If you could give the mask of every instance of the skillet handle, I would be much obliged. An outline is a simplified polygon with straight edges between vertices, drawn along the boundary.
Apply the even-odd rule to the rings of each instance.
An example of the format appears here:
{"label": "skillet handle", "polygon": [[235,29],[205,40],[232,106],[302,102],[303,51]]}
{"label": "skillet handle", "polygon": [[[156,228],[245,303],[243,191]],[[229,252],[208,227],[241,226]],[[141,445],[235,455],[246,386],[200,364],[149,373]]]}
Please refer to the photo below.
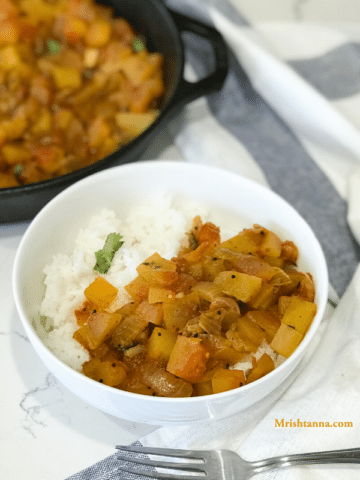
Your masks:
{"label": "skillet handle", "polygon": [[191,101],[199,97],[221,89],[228,73],[228,48],[219,32],[215,29],[196,20],[173,11],[169,10],[180,32],[188,32],[196,34],[209,41],[213,50],[215,58],[215,71],[208,76],[196,82],[189,82],[182,78],[175,100],[177,106],[182,106]]}

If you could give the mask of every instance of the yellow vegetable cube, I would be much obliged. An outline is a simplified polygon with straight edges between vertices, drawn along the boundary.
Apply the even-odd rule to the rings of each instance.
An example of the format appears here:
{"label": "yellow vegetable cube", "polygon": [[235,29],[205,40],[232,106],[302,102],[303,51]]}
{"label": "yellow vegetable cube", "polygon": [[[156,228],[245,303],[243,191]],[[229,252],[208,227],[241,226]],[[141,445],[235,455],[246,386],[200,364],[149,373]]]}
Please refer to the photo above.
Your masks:
{"label": "yellow vegetable cube", "polygon": [[218,368],[212,378],[212,387],[213,393],[219,393],[237,388],[245,384],[245,378],[243,370],[229,370],[222,368]]}
{"label": "yellow vegetable cube", "polygon": [[263,229],[263,240],[259,248],[259,253],[265,256],[274,257],[280,257],[282,249],[282,242],[280,238],[273,232],[265,229]]}
{"label": "yellow vegetable cube", "polygon": [[175,293],[173,290],[160,287],[152,286],[150,286],[149,289],[148,296],[148,300],[150,304],[167,302],[172,300],[175,299]]}
{"label": "yellow vegetable cube", "polygon": [[89,145],[93,148],[99,148],[102,144],[110,134],[111,131],[105,119],[100,116],[98,116],[91,122],[89,128],[88,132],[89,140]]}
{"label": "yellow vegetable cube", "polygon": [[159,114],[159,110],[154,110],[144,113],[125,113],[121,112],[116,114],[116,122],[119,127],[124,130],[131,139],[136,137],[144,131],[152,124]]}
{"label": "yellow vegetable cube", "polygon": [[85,34],[85,40],[86,44],[90,47],[102,47],[106,45],[109,41],[111,36],[111,30],[112,28],[110,23],[104,20],[98,20],[91,23],[88,28]]}
{"label": "yellow vegetable cube", "polygon": [[58,65],[56,65],[52,70],[52,74],[57,88],[62,89],[70,89],[72,90],[79,89],[82,85],[81,71],[76,68]]}
{"label": "yellow vegetable cube", "polygon": [[214,283],[220,287],[223,292],[234,297],[238,300],[242,301],[246,303],[256,296],[260,291],[262,284],[261,278],[255,276],[249,275],[235,271],[223,271],[215,278]]}
{"label": "yellow vegetable cube", "polygon": [[244,231],[233,237],[219,244],[219,248],[229,249],[230,250],[237,253],[244,253],[248,254],[252,253],[256,253],[258,248],[259,242],[253,241],[254,240],[248,236],[246,229]]}
{"label": "yellow vegetable cube", "polygon": [[101,361],[99,358],[95,357],[83,364],[83,374],[94,380],[109,386],[116,386],[122,384],[126,378],[126,372],[121,362],[117,361]]}
{"label": "yellow vegetable cube", "polygon": [[6,163],[10,165],[14,165],[20,163],[30,160],[31,154],[28,149],[22,146],[15,145],[11,144],[5,144],[1,150],[3,156]]}
{"label": "yellow vegetable cube", "polygon": [[171,352],[173,349],[177,339],[178,335],[174,332],[159,327],[155,327],[149,339],[147,346],[147,356],[152,359],[156,360],[164,364],[168,362]]}
{"label": "yellow vegetable cube", "polygon": [[148,282],[138,275],[137,277],[124,287],[127,292],[135,301],[140,302],[148,297],[149,287],[149,286]]}
{"label": "yellow vegetable cube", "polygon": [[118,292],[118,289],[109,283],[106,279],[99,275],[84,291],[85,296],[88,301],[93,303],[102,309],[106,309],[115,299]]}
{"label": "yellow vegetable cube", "polygon": [[282,323],[274,337],[270,345],[276,352],[288,358],[296,349],[302,340],[304,335],[284,323]]}
{"label": "yellow vegetable cube", "polygon": [[32,127],[31,129],[34,134],[39,135],[49,132],[52,126],[53,118],[50,112],[47,108],[43,108],[41,111],[39,116],[36,122]]}
{"label": "yellow vegetable cube", "polygon": [[306,332],[312,321],[316,313],[317,308],[315,304],[311,302],[306,301],[296,297],[291,297],[289,304],[285,311],[284,315],[281,321],[285,324],[292,326],[298,331],[303,334]]}
{"label": "yellow vegetable cube", "polygon": [[165,259],[161,257],[158,253],[154,253],[142,263],[136,269],[139,275],[145,279],[149,284],[153,285],[157,285],[165,287],[169,286],[175,282],[178,278],[178,274],[176,271],[176,264],[173,262]]}
{"label": "yellow vegetable cube", "polygon": [[21,64],[21,60],[15,46],[11,45],[8,45],[0,50],[0,70],[8,71],[14,69],[12,68],[17,67]]}
{"label": "yellow vegetable cube", "polygon": [[271,372],[275,368],[273,359],[267,354],[265,352],[260,358],[257,363],[253,370],[248,374],[246,381],[247,384],[251,383],[256,380]]}

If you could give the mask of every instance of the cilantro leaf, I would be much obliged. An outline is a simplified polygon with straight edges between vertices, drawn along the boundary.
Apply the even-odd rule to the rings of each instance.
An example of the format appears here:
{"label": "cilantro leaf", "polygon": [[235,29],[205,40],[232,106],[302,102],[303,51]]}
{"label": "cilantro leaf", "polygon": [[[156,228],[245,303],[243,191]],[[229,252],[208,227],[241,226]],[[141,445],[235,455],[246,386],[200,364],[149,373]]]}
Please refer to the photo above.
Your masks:
{"label": "cilantro leaf", "polygon": [[60,52],[62,48],[61,44],[58,42],[52,39],[48,39],[46,43],[50,54],[55,54]]}
{"label": "cilantro leaf", "polygon": [[119,234],[115,233],[110,233],[107,237],[104,246],[102,250],[95,252],[96,263],[92,270],[98,271],[99,273],[106,274],[110,267],[115,254],[120,248],[123,244],[125,242],[120,239],[124,238]]}
{"label": "cilantro leaf", "polygon": [[133,48],[134,52],[139,52],[145,50],[146,47],[145,44],[144,40],[141,37],[137,36],[138,37],[134,37],[133,42]]}

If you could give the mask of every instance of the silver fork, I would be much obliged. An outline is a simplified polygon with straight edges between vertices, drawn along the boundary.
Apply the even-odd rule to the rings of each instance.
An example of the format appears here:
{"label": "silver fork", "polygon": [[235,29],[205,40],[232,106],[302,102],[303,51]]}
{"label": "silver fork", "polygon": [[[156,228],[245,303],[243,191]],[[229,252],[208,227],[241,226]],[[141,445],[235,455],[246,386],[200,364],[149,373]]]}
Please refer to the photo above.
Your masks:
{"label": "silver fork", "polygon": [[[252,476],[270,469],[303,465],[345,463],[360,464],[360,448],[319,452],[291,455],[280,456],[259,461],[251,462],[246,461],[234,452],[227,450],[187,450],[160,448],[153,448],[137,446],[123,446],[119,445],[115,447],[119,450],[118,458],[127,462],[138,465],[138,467],[121,465],[117,468],[122,471],[151,478],[171,480],[246,480]],[[177,461],[167,461],[150,459],[148,455],[167,457],[175,457]],[[155,470],[156,469],[166,470],[167,472]],[[172,470],[178,473],[168,473]],[[152,470],[146,467],[153,467]]]}

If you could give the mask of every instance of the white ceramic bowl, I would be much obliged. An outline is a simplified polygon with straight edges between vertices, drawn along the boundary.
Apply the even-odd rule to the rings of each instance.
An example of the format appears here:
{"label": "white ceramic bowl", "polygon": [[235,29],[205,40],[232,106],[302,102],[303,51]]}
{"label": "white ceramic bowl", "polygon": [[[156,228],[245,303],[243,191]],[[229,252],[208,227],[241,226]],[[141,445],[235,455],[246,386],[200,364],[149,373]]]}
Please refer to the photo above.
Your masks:
{"label": "white ceramic bowl", "polygon": [[[322,319],[328,297],[328,273],[323,253],[318,241],[309,226],[291,206],[267,188],[234,174],[222,170],[179,162],[153,161],[135,163],[102,171],[78,182],[61,193],[40,211],[27,230],[20,244],[14,264],[13,283],[16,306],[30,341],[47,368],[71,391],[86,402],[107,413],[123,419],[157,425],[184,424],[229,416],[253,405],[274,390],[292,373],[302,358]],[[103,385],[88,378],[64,364],[41,341],[32,325],[32,320],[38,311],[45,292],[43,267],[51,261],[53,255],[60,252],[69,253],[79,228],[85,227],[90,217],[100,205],[114,210],[123,217],[130,206],[139,201],[149,202],[160,193],[172,193],[206,206],[210,209],[227,212],[235,218],[242,218],[250,228],[255,222],[276,232],[284,239],[293,240],[300,250],[299,270],[312,273],[316,286],[317,314],[306,336],[292,356],[270,374],[246,386],[219,394],[202,397],[176,399],[144,396],[126,392]]]}

